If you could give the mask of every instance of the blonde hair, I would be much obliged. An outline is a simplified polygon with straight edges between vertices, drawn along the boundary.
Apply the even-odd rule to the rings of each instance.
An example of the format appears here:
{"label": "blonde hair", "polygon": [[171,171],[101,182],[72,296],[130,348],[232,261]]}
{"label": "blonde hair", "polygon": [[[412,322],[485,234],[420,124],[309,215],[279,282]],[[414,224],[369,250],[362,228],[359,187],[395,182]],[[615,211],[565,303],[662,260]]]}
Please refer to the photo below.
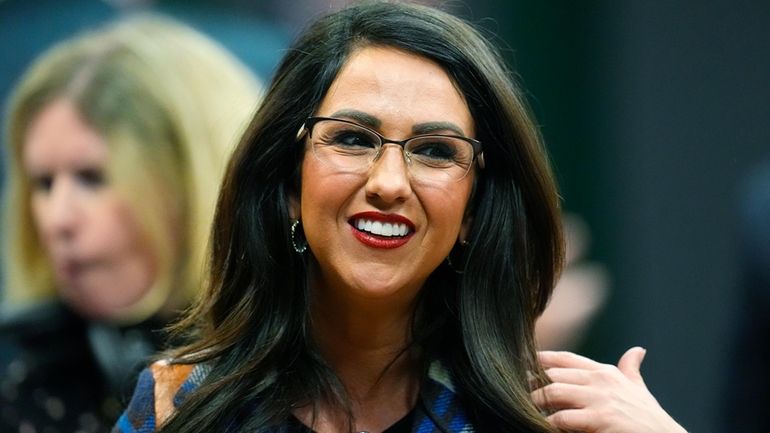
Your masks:
{"label": "blonde hair", "polygon": [[8,177],[5,189],[3,254],[6,300],[13,305],[54,298],[56,290],[50,263],[31,221],[30,184],[22,169],[22,152],[27,127],[45,107],[56,100],[65,99],[75,106],[87,124],[101,134],[110,149],[108,180],[133,206],[136,218],[158,262],[157,279],[145,297],[123,321],[136,320],[154,313],[164,305],[186,306],[201,287],[206,247],[220,181],[230,153],[256,108],[260,95],[260,86],[244,66],[217,44],[187,26],[159,16],[141,15],[119,21],[105,28],[59,44],[46,53],[27,71],[10,100],[6,132]]}

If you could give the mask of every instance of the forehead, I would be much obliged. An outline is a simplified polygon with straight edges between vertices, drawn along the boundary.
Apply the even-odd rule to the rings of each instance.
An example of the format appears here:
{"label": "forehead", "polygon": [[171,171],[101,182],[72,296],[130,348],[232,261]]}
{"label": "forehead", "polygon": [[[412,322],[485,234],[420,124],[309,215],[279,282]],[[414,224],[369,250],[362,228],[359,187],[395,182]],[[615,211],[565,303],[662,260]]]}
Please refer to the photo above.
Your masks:
{"label": "forehead", "polygon": [[370,114],[380,120],[384,127],[410,127],[414,123],[444,121],[455,123],[469,136],[474,136],[474,123],[464,97],[446,71],[437,63],[427,58],[394,47],[368,46],[354,51],[341,69],[318,108],[316,115],[327,116],[342,110],[355,110]]}
{"label": "forehead", "polygon": [[59,99],[48,104],[33,117],[26,131],[22,145],[22,158],[26,167],[31,168],[38,165],[55,165],[59,166],[104,164],[108,156],[108,149],[101,135],[83,120],[80,114],[72,103],[64,99]]}

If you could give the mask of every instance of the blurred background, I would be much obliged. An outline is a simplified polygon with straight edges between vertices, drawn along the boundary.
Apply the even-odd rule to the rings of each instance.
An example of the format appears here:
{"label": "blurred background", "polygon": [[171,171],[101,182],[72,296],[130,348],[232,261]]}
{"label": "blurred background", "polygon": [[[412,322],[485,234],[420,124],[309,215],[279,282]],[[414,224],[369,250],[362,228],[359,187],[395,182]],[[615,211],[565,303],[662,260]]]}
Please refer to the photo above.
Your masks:
{"label": "blurred background", "polygon": [[[704,433],[724,431],[730,416],[725,388],[738,376],[760,377],[764,368],[748,372],[733,361],[737,323],[745,318],[743,238],[753,236],[742,232],[741,217],[748,175],[770,157],[770,2],[758,0],[655,1],[477,0],[470,2],[436,2],[480,25],[500,47],[523,85],[539,121],[561,185],[564,209],[581,217],[591,236],[585,258],[603,264],[608,276],[607,300],[581,340],[572,344],[581,353],[613,364],[630,345],[642,345],[649,350],[642,370],[648,385],[664,407],[690,431]],[[310,18],[347,2],[330,0],[196,1],[0,0],[0,96],[3,100],[33,58],[57,40],[93,27],[115,15],[139,8],[152,8],[179,18],[222,42],[266,81],[293,35]],[[749,351],[766,355],[769,349],[762,341]]]}

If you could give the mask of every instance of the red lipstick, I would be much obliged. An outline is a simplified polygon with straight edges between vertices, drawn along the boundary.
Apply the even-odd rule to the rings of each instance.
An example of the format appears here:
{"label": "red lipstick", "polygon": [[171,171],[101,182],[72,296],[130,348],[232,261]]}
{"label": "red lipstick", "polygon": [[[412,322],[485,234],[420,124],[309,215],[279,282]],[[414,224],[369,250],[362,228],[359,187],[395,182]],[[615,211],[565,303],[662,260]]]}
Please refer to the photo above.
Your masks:
{"label": "red lipstick", "polygon": [[[353,234],[360,242],[367,246],[380,249],[390,249],[397,248],[407,243],[415,233],[415,226],[408,218],[395,214],[387,214],[376,212],[362,212],[354,215],[348,220]],[[358,229],[357,224],[362,220],[385,224],[389,224],[396,230],[403,231],[405,225],[406,231],[403,235],[395,235],[391,236],[376,234],[369,231]]]}

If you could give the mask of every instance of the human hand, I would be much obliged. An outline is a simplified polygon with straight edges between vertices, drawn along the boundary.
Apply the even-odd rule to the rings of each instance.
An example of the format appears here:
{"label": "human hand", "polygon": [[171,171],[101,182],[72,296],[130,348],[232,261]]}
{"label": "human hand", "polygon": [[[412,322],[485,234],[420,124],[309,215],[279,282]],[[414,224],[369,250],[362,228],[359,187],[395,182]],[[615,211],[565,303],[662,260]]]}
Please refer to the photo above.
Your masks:
{"label": "human hand", "polygon": [[597,362],[585,357],[569,352],[539,351],[539,359],[552,383],[532,392],[533,401],[539,408],[549,411],[548,421],[557,428],[588,433],[687,433],[660,405],[647,388],[639,371],[647,350],[635,346],[624,353],[616,366]]}

